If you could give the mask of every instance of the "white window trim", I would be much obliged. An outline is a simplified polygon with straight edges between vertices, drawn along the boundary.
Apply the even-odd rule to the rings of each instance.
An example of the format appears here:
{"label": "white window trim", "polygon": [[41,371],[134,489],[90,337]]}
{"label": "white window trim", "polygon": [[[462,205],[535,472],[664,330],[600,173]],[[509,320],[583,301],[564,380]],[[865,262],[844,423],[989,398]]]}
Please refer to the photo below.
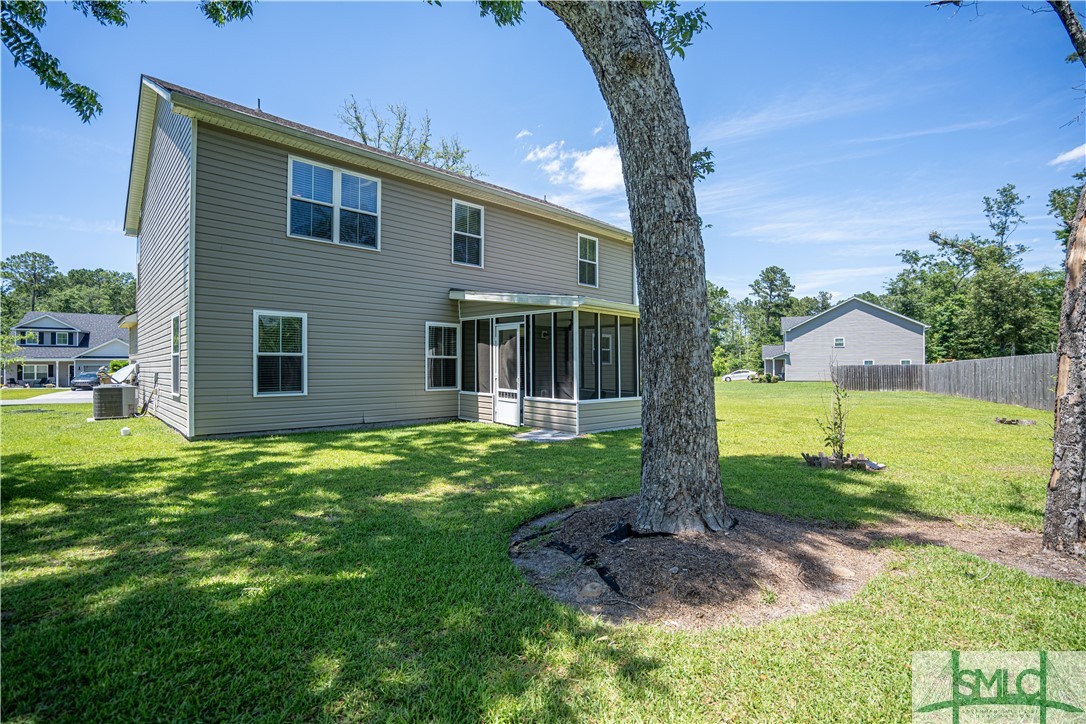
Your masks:
{"label": "white window trim", "polygon": [[[71,333],[66,331],[59,331],[55,333],[57,341],[54,343],[58,346],[71,346]],[[65,340],[62,344],[59,340],[60,335],[65,335]]]}
{"label": "white window trim", "polygon": [[[600,352],[599,357],[601,366],[613,366],[615,357],[614,352],[614,335],[600,332]],[[607,361],[604,361],[603,354],[604,350],[608,353],[607,357]],[[603,343],[606,339],[606,344]]]}
{"label": "white window trim", "polygon": [[[308,374],[310,366],[308,358],[308,321],[306,312],[269,310],[253,309],[252,328],[252,371],[253,375],[252,386],[254,398],[308,396]],[[287,317],[300,317],[302,321],[302,348],[301,355],[303,362],[302,390],[298,392],[258,392],[258,367],[259,347],[259,336],[258,327],[260,315]],[[277,355],[282,357],[282,353],[264,353]]]}
{"label": "white window trim", "polygon": [[[586,287],[595,288],[599,288],[599,242],[598,238],[583,234],[578,234],[577,243],[578,258],[577,273],[578,285]],[[580,266],[581,262],[593,264],[595,268],[595,284],[589,284],[581,282],[580,271]],[[581,257],[581,239],[587,239],[592,241],[595,246],[595,261],[585,259]]]}
{"label": "white window trim", "polygon": [[863,365],[866,366],[874,366],[874,360],[870,359],[866,359],[864,360],[863,361]]}
{"label": "white window trim", "polygon": [[[833,343],[833,347],[836,349],[845,348],[846,344],[845,337],[835,337]],[[840,340],[840,344],[837,344],[838,340]]]}
{"label": "white window trim", "polygon": [[[170,361],[171,363],[171,396],[175,399],[179,399],[181,390],[180,379],[180,349],[181,345],[180,336],[181,327],[180,322],[180,314],[176,313],[170,317],[170,329],[169,331],[171,343]],[[175,351],[173,342],[174,328],[175,324],[177,328],[177,348]],[[177,358],[177,374],[173,374],[174,366],[174,358]]]}
{"label": "white window trim", "polygon": [[[426,391],[459,391],[461,386],[461,362],[460,358],[461,344],[461,332],[459,324],[448,323],[426,322],[424,336],[424,387]],[[430,359],[456,359],[455,386],[441,387],[431,387],[429,377],[429,363]],[[429,342],[430,338],[430,331],[433,327],[454,329],[456,336],[455,355],[431,355]]]}
{"label": "white window trim", "polygon": [[[380,179],[351,170],[343,169],[307,158],[288,154],[287,182],[286,237],[335,245],[341,247],[372,252],[381,252],[382,183]],[[291,233],[290,207],[292,198],[293,172],[292,166],[296,161],[327,169],[333,171],[333,200],[332,204],[310,199],[299,199],[307,202],[332,208],[332,240]],[[339,211],[343,209],[357,213],[372,214],[368,212],[341,206],[341,178],[344,173],[377,183],[377,217],[376,248],[346,243],[339,241]]]}
{"label": "white window trim", "polygon": [[30,330],[17,333],[23,336],[23,342],[24,346],[39,346],[39,332]]}
{"label": "white window trim", "polygon": [[[481,269],[485,268],[485,208],[480,205],[456,199],[453,199],[451,209],[450,256],[451,263],[460,266]],[[478,237],[480,245],[480,262],[477,266],[455,260],[455,234],[460,233],[470,237],[477,236],[466,232],[457,232],[456,227],[456,205],[461,205],[480,210],[480,233]]]}
{"label": "white window trim", "polygon": [[[48,368],[50,363],[27,363],[21,364],[22,370],[19,380],[23,382],[31,382],[39,380],[42,377],[49,377]],[[31,377],[26,377],[26,371],[28,367],[39,368],[44,368],[45,372],[43,375],[36,374]]]}
{"label": "white window trim", "polygon": [[912,360],[910,359],[901,359],[900,361],[900,365],[903,366],[911,366],[912,364]]}

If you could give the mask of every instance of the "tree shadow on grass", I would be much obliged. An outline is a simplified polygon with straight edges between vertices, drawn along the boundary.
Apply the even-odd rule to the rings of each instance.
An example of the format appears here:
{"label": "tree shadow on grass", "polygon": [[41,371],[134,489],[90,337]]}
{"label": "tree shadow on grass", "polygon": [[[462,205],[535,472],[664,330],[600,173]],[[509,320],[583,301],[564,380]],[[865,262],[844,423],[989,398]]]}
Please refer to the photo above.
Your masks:
{"label": "tree shadow on grass", "polygon": [[721,476],[729,505],[792,518],[800,518],[830,525],[855,525],[880,522],[905,515],[920,518],[933,517],[923,513],[919,497],[887,473],[812,468],[797,458],[777,455],[741,455],[721,457]]}
{"label": "tree shadow on grass", "polygon": [[615,434],[550,446],[513,441],[507,431],[478,425],[450,424],[396,429],[174,444],[137,459],[79,460],[43,445],[41,454],[17,453],[4,457],[4,584],[3,689],[6,715],[90,719],[120,716],[144,719],[305,718],[571,718],[581,689],[606,680],[630,702],[665,696],[669,687],[656,660],[626,643],[596,640],[608,629],[538,595],[507,559],[508,536],[521,521],[552,509],[637,490],[637,435]]}

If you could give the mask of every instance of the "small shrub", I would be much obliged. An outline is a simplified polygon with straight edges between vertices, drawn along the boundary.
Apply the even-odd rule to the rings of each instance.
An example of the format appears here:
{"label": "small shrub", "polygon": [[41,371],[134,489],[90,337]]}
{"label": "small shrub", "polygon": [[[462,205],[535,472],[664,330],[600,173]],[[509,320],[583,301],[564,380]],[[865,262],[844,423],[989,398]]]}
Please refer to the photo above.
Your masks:
{"label": "small shrub", "polygon": [[128,360],[115,359],[110,361],[108,368],[109,375],[121,369],[129,364]]}
{"label": "small shrub", "polygon": [[841,460],[845,458],[846,430],[847,418],[851,410],[846,389],[840,382],[837,376],[835,367],[832,377],[832,394],[826,419],[816,418],[816,422],[824,434],[824,442],[831,451],[831,455]]}

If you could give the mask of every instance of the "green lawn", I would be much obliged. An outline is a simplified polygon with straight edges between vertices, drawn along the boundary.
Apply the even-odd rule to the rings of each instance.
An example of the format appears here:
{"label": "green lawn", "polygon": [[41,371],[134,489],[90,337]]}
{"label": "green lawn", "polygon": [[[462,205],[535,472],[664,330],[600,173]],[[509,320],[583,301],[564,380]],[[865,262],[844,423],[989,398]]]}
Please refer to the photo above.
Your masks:
{"label": "green lawn", "polygon": [[67,390],[67,388],[0,388],[0,400],[17,400],[33,398],[39,396]]}
{"label": "green lawn", "polygon": [[[56,406],[43,413],[2,412],[3,716],[5,720],[205,719],[680,720],[760,719],[885,721],[909,719],[910,651],[933,649],[1086,649],[1086,589],[1031,577],[948,549],[901,546],[893,568],[870,581],[854,599],[816,614],[756,627],[679,634],[635,625],[615,629],[548,600],[528,585],[506,557],[509,534],[525,519],[576,503],[636,491],[640,434],[627,430],[549,446],[513,440],[507,428],[467,423],[189,443],[151,419],[86,423],[87,406]],[[1051,417],[1014,408],[914,394],[857,395],[857,450],[890,463],[891,470],[879,476],[814,470],[796,464],[798,450],[818,447],[813,418],[821,386],[734,384],[717,388],[726,493],[734,505],[846,523],[903,513],[981,515],[1035,528],[1039,523],[1048,453],[1045,429],[995,426],[994,415]]]}

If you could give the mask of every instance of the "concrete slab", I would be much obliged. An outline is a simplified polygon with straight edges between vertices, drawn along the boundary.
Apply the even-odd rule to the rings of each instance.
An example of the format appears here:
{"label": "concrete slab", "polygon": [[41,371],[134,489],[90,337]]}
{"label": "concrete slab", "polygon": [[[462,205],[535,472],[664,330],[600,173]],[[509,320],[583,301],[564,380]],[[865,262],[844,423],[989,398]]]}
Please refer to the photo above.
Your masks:
{"label": "concrete slab", "polygon": [[527,440],[537,442],[561,442],[576,439],[579,435],[572,433],[549,430],[535,429],[530,431],[513,434],[514,439]]}
{"label": "concrete slab", "polygon": [[0,400],[0,406],[68,404],[91,404],[93,400],[93,392],[88,390],[62,390],[57,392],[19,400]]}

